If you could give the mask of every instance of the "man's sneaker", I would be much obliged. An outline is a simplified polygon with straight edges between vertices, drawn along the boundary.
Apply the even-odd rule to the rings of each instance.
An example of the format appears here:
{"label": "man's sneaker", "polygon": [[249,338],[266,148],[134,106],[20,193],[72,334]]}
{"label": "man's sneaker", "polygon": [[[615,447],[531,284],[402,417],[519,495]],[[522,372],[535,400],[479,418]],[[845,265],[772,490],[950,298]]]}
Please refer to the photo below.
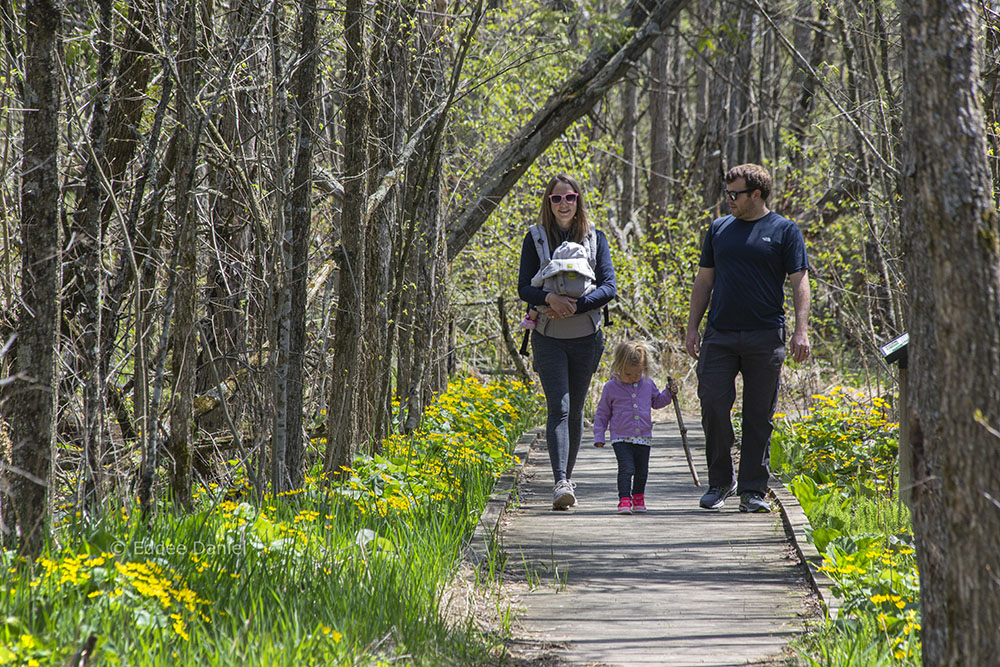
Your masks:
{"label": "man's sneaker", "polygon": [[644,494],[634,494],[631,499],[632,505],[632,509],[633,513],[645,513],[647,510],[644,500]]}
{"label": "man's sneaker", "polygon": [[757,491],[745,491],[741,496],[739,507],[739,512],[770,512],[770,505],[765,499],[763,494]]}
{"label": "man's sneaker", "polygon": [[633,507],[631,499],[627,497],[622,497],[618,505],[617,512],[619,514],[633,514]]}
{"label": "man's sneaker", "polygon": [[562,480],[555,484],[553,492],[553,510],[564,510],[576,504],[576,500],[572,483],[567,480]]}
{"label": "man's sneaker", "polygon": [[705,509],[718,509],[722,507],[726,499],[735,494],[736,488],[736,483],[734,480],[730,485],[722,486],[710,486],[709,490],[703,495],[700,501],[700,506]]}

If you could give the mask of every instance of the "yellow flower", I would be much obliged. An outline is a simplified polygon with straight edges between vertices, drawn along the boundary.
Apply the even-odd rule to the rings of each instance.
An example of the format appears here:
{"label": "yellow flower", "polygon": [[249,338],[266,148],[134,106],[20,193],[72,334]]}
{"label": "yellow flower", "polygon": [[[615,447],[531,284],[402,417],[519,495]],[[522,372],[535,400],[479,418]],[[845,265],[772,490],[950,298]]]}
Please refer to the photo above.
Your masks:
{"label": "yellow flower", "polygon": [[186,641],[189,640],[189,636],[186,631],[185,626],[183,620],[179,614],[171,614],[171,618],[174,618],[173,628],[176,634]]}

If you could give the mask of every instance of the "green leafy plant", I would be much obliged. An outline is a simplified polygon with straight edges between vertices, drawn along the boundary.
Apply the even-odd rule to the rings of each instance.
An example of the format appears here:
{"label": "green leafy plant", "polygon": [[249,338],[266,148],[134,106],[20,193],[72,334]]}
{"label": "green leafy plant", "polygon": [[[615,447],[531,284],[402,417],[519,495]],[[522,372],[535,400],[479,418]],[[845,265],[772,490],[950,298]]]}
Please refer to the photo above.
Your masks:
{"label": "green leafy plant", "polygon": [[823,630],[801,642],[803,658],[810,664],[920,664],[919,586],[910,518],[895,493],[898,425],[889,420],[889,404],[882,398],[867,399],[858,391],[837,387],[827,395],[816,395],[808,414],[794,422],[781,414],[775,431],[772,462],[804,509],[810,523],[809,537],[825,559],[820,569],[834,582],[833,592],[842,602],[835,628]]}

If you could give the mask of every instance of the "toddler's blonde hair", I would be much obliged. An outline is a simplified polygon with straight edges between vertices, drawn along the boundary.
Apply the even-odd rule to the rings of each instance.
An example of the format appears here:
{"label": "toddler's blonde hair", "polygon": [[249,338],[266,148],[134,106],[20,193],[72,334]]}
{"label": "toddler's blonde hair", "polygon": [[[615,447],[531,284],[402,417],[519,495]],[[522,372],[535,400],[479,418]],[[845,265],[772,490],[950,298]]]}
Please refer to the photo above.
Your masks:
{"label": "toddler's blonde hair", "polygon": [[649,368],[652,360],[653,352],[650,345],[643,341],[621,341],[615,348],[610,369],[615,376],[620,377],[627,369],[639,365],[644,375],[648,375]]}

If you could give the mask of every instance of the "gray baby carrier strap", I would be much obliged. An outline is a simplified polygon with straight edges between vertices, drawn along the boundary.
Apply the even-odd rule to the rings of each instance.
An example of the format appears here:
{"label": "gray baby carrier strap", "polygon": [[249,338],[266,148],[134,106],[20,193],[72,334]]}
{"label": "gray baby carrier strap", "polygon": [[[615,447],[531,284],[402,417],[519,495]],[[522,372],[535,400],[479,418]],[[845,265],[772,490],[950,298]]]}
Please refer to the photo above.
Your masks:
{"label": "gray baby carrier strap", "polygon": [[[547,233],[540,225],[531,225],[530,230],[540,262],[540,268],[544,268],[551,260],[552,256]],[[592,270],[596,270],[597,242],[596,232],[592,225],[582,244],[587,250],[588,261]]]}

